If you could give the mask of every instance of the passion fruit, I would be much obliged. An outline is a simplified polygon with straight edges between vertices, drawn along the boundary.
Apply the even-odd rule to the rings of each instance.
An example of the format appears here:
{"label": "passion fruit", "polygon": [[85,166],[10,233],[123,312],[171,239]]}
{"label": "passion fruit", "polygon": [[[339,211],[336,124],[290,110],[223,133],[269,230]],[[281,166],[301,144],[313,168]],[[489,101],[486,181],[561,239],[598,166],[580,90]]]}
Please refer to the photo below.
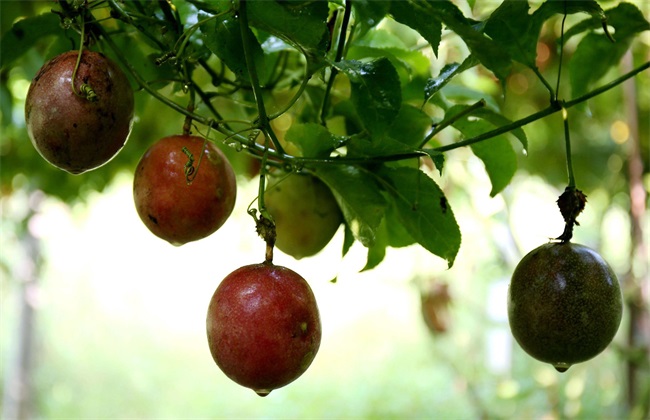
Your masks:
{"label": "passion fruit", "polygon": [[173,135],[158,140],[144,153],[135,171],[133,185],[133,196],[136,209],[141,220],[153,234],[177,246],[202,239],[217,231],[226,221],[232,213],[236,200],[237,190],[235,173],[229,161],[222,151],[212,143],[197,136],[183,135]]}
{"label": "passion fruit", "polygon": [[231,273],[219,284],[209,304],[206,323],[208,343],[213,359],[221,370],[236,383],[252,389],[260,396],[266,396],[273,390],[287,385],[303,374],[313,361],[319,348],[321,339],[321,323],[315,296],[306,280],[291,269],[267,262],[240,267]]}
{"label": "passion fruit", "polygon": [[271,179],[270,186],[265,193],[265,205],[275,221],[277,237],[275,246],[283,252],[297,259],[313,256],[322,250],[331,240],[337,231],[343,220],[343,216],[338,204],[331,190],[319,179],[314,176],[305,174],[293,174],[278,183],[276,178]]}
{"label": "passion fruit", "polygon": [[508,293],[508,314],[511,331],[518,344],[533,358],[553,365],[558,371],[563,372],[574,364],[586,361],[601,353],[612,341],[620,325],[622,314],[622,297],[619,282],[611,267],[597,252],[585,246],[569,242],[563,243],[551,242],[538,247],[523,257],[513,273]]}
{"label": "passion fruit", "polygon": [[58,55],[43,65],[30,84],[25,103],[25,120],[28,134],[35,148],[44,159],[56,167],[72,174],[79,174],[99,167],[111,160],[124,146],[131,131],[134,113],[134,97],[130,83],[119,67],[101,53],[84,50],[80,58],[72,89],[72,79],[79,54],[79,51],[71,51]]}

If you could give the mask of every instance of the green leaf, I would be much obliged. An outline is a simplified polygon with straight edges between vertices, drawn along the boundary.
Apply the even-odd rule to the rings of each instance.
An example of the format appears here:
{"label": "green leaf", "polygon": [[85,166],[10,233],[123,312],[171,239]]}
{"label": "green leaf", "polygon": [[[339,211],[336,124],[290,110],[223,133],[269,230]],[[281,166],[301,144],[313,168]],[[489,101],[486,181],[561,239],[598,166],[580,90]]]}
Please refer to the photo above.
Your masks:
{"label": "green leaf", "polygon": [[[492,123],[495,127],[504,126],[512,123],[512,121],[501,114],[489,108],[480,108],[473,112],[472,116],[480,118]],[[528,144],[527,137],[523,129],[520,127],[508,132],[517,138],[521,143],[525,151],[528,149]]]}
{"label": "green leaf", "polygon": [[435,166],[438,170],[440,175],[442,175],[443,167],[444,169],[445,158],[444,154],[430,149],[423,149],[430,157],[432,160]]}
{"label": "green leaf", "polygon": [[407,104],[404,104],[401,108],[393,123],[388,130],[388,136],[404,144],[414,148],[419,147],[423,140],[427,131],[431,128],[432,122],[430,117],[420,109]]}
{"label": "green leaf", "polygon": [[386,246],[377,239],[374,244],[368,248],[366,265],[364,267],[361,271],[367,271],[372,269],[376,267],[384,260],[386,253]]}
{"label": "green leaf", "polygon": [[52,35],[61,36],[65,36],[65,31],[61,26],[59,17],[52,13],[48,13],[19,20],[7,32],[3,33],[0,43],[0,68],[7,68],[16,60],[29,50],[41,38]]}
{"label": "green leaf", "polygon": [[411,2],[399,0],[390,2],[390,13],[395,20],[410,27],[418,32],[431,46],[435,55],[437,56],[442,33],[442,23],[438,20],[432,18],[415,10],[414,6]]}
{"label": "green leaf", "polygon": [[334,64],[340,71],[349,77],[351,85],[351,99],[364,126],[370,133],[382,133],[390,126],[395,119],[401,107],[401,92],[399,80],[396,70],[388,59],[382,58],[365,63],[354,60],[347,60]]}
{"label": "green leaf", "polygon": [[328,131],[324,126],[314,123],[298,124],[294,123],[285,134],[285,140],[294,144],[299,148],[303,157],[328,157],[334,149],[340,146],[341,142]]}
{"label": "green leaf", "polygon": [[[472,144],[471,148],[473,152],[483,163],[492,185],[492,189],[490,195],[493,197],[501,191],[509,184],[517,169],[517,160],[515,152],[507,138],[503,134],[484,141]],[[471,120],[467,117],[460,119],[453,123],[453,126],[462,133],[465,138],[473,138],[494,128],[489,122],[481,120]],[[462,105],[458,105],[449,109],[444,118],[448,118],[459,112],[467,106]]]}
{"label": "green leaf", "polygon": [[331,165],[320,165],[314,168],[314,173],[330,187],[343,213],[346,222],[357,240],[367,247],[371,246],[375,242],[376,231],[384,215],[387,203],[376,183],[375,177],[365,169],[350,165]]}
{"label": "green leaf", "polygon": [[451,268],[459,249],[461,241],[461,234],[452,211],[442,191],[432,179],[422,172],[416,169],[407,167],[391,168],[385,167],[379,174],[383,179],[386,190],[392,197],[398,219],[412,238],[430,252],[446,260]]}
{"label": "green leaf", "polygon": [[505,0],[491,15],[487,21],[484,30],[491,38],[502,46],[513,59],[531,68],[536,67],[536,52],[537,44],[542,22],[534,20],[528,12],[529,6],[527,1],[513,0]]}
{"label": "green leaf", "polygon": [[[633,38],[636,34],[650,29],[650,25],[636,6],[628,3],[622,3],[606,12],[607,23],[615,28],[614,43],[604,34],[592,32],[586,35],[580,42],[570,62],[570,78],[573,98],[577,97],[587,92],[591,86],[599,80],[612,68],[618,65],[622,57],[628,49]],[[600,19],[592,18],[577,24],[582,28],[598,28],[602,24]]]}
{"label": "green leaf", "polygon": [[403,2],[412,6],[412,13],[417,14],[419,20],[441,22],[458,35],[465,43],[473,55],[503,83],[510,72],[511,66],[511,57],[503,50],[503,46],[489,38],[478,30],[478,23],[465,17],[458,7],[450,1],[426,0],[409,0]]}
{"label": "green leaf", "polygon": [[594,0],[567,1],[563,0],[546,0],[533,14],[533,18],[536,22],[535,25],[540,25],[555,14],[565,14],[585,13],[589,14],[600,21],[606,17],[603,10],[598,3]]}
{"label": "green leaf", "polygon": [[389,12],[391,2],[387,1],[365,0],[355,0],[352,4],[354,12],[355,20],[360,27],[361,35],[365,34],[370,29],[376,26],[384,17]]}
{"label": "green leaf", "polygon": [[[250,83],[250,80],[245,57],[243,53],[243,44],[240,25],[236,17],[229,15],[224,15],[223,19],[214,19],[207,22],[201,26],[202,37],[208,49],[221,59],[226,66],[235,74],[237,78]],[[249,37],[252,41],[251,49],[259,79],[262,84],[269,79],[273,67],[266,65],[264,53],[259,43],[251,31]]]}
{"label": "green leaf", "polygon": [[461,63],[451,63],[444,66],[437,77],[428,79],[425,86],[424,93],[424,102],[427,102],[442,88],[457,75],[470,68],[478,64],[478,60],[473,56],[471,55]]}
{"label": "green leaf", "polygon": [[329,43],[329,31],[327,27],[327,20],[329,11],[327,2],[321,1],[311,1],[307,2],[299,1],[257,1],[247,2],[249,22],[253,26],[279,37],[312,56],[323,56]]}
{"label": "green leaf", "polygon": [[630,45],[630,40],[626,39],[618,41],[614,44],[603,34],[589,33],[582,39],[570,61],[570,79],[572,95],[575,99],[588,91],[590,87],[607,73],[610,69],[618,64]]}

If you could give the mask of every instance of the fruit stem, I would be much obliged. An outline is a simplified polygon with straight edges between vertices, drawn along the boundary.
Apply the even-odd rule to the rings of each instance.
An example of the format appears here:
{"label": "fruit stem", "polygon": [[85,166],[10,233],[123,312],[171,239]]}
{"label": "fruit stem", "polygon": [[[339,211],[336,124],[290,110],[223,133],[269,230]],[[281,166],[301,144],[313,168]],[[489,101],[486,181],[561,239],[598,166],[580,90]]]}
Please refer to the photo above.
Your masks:
{"label": "fruit stem", "polygon": [[571,146],[569,125],[568,116],[568,112],[566,108],[562,107],[562,115],[564,128],[564,132],[566,153],[566,157],[568,176],[568,187],[575,188],[576,186],[572,162]]}

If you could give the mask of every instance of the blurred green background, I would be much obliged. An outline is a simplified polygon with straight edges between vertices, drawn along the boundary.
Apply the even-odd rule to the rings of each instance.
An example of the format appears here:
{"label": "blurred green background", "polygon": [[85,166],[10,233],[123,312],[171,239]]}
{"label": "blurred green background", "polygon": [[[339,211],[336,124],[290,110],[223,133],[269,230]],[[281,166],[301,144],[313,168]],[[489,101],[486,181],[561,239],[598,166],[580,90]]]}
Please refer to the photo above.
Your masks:
{"label": "blurred green background", "polygon": [[[511,338],[507,322],[506,293],[510,274],[522,255],[562,232],[563,222],[554,202],[567,184],[561,116],[555,115],[525,127],[530,146],[527,155],[520,153],[520,171],[506,191],[490,199],[490,185],[481,162],[466,149],[449,152],[442,176],[434,170],[430,173],[445,191],[463,233],[461,250],[452,269],[418,246],[391,250],[379,267],[364,273],[365,249],[357,244],[341,259],[342,230],[321,254],[298,261],[277,252],[275,263],[291,267],[310,282],[321,310],[323,337],[320,351],[310,369],[298,380],[263,399],[227,379],[211,360],[205,336],[205,313],[211,295],[221,279],[237,267],[262,260],[264,248],[245,209],[257,194],[257,180],[240,175],[237,205],[232,216],[219,231],[207,239],[175,248],[150,234],[138,219],[131,197],[132,168],[148,145],[158,138],[179,130],[184,119],[140,92],[136,93],[137,120],[125,150],[107,166],[78,178],[49,167],[32,148],[24,128],[23,108],[27,86],[55,41],[50,39],[28,52],[17,66],[2,70],[2,103],[0,265],[0,366],[3,418],[11,418],[18,396],[27,395],[26,418],[581,418],[642,418],[648,415],[650,388],[647,354],[629,347],[630,311],[626,310],[615,342],[595,359],[572,367],[565,375],[527,356]],[[644,166],[641,187],[648,191],[650,76],[646,73],[588,102],[588,106],[570,111],[575,169],[578,185],[589,197],[573,240],[596,249],[609,261],[628,293],[639,285],[648,293],[648,255],[632,256],[637,248],[631,238],[629,160],[635,143]],[[493,96],[513,121],[545,107],[549,96],[531,72],[522,68],[511,74],[505,99],[481,71],[467,71],[449,87]],[[21,17],[49,11],[52,2],[1,2],[2,32]],[[647,30],[603,83],[650,59],[650,38]],[[554,81],[558,63],[554,45],[557,29],[550,26],[538,49],[539,66]],[[439,304],[434,312],[443,319],[444,331],[431,331],[423,318],[422,297],[432,290]],[[630,361],[640,359],[634,399],[626,389]],[[455,46],[451,43],[431,65],[439,68],[452,58]],[[244,174],[246,161],[230,150],[237,171]],[[474,6],[475,17],[497,5],[490,1]],[[645,212],[640,220],[647,246],[650,220]],[[650,3],[637,0],[636,4],[648,18]],[[22,391],[16,377],[27,378]],[[569,58],[575,42],[564,50]],[[449,299],[439,292],[448,287]]]}

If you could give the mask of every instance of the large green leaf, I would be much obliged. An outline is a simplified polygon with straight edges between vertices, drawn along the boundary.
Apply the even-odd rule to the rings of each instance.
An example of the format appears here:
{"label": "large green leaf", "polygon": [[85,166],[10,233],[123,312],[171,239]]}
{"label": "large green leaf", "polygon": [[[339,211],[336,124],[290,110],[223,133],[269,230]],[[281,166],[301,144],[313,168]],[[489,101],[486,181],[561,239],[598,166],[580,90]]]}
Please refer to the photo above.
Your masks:
{"label": "large green leaf", "polygon": [[[472,152],[483,162],[492,185],[492,189],[489,195],[494,196],[502,190],[509,184],[517,169],[517,160],[516,155],[512,146],[505,135],[500,135],[471,145]],[[454,122],[453,127],[460,131],[465,138],[470,138],[475,137],[494,128],[490,122],[483,120],[472,120],[468,117],[464,117]],[[463,110],[466,106],[462,105],[458,105],[449,109],[445,117],[448,118]]]}
{"label": "large green leaf", "polygon": [[428,79],[425,85],[424,92],[424,103],[428,102],[433,96],[456,76],[466,70],[478,64],[478,61],[472,54],[461,63],[451,63],[444,66],[440,71],[437,77]]}
{"label": "large green leaf", "polygon": [[443,192],[433,180],[420,170],[408,167],[392,168],[385,167],[379,174],[384,182],[384,186],[392,198],[397,217],[410,236],[427,250],[436,255],[446,260],[451,268],[459,249],[461,241],[461,233],[452,211]]}
{"label": "large green leaf", "polygon": [[322,56],[328,47],[329,41],[329,32],[327,27],[328,7],[327,1],[281,1],[269,0],[267,1],[255,1],[247,2],[249,20],[251,25],[281,38],[307,53],[312,57]]}
{"label": "large green leaf", "polygon": [[63,36],[65,32],[61,25],[60,18],[56,15],[52,13],[44,14],[25,18],[18,21],[6,32],[2,34],[2,38],[0,42],[0,68],[7,68],[17,59],[31,48],[41,38],[52,35]]}
{"label": "large green leaf", "polygon": [[320,165],[314,168],[314,173],[330,187],[342,211],[347,224],[357,240],[367,247],[372,246],[375,240],[376,232],[384,215],[387,203],[379,189],[374,176],[368,171],[357,166],[332,164],[328,165]]}
{"label": "large green leaf", "polygon": [[300,150],[303,157],[328,157],[332,151],[340,145],[340,141],[334,136],[322,125],[314,123],[307,123],[303,124],[293,124],[289,129],[285,135],[285,140],[296,145]]}
{"label": "large green leaf", "polygon": [[[205,44],[239,79],[250,82],[249,74],[245,57],[243,53],[243,45],[240,24],[236,17],[229,15],[224,15],[222,19],[214,19],[210,20],[201,26],[202,36]],[[249,29],[250,34],[249,39],[253,40],[250,46],[259,79],[263,83],[269,78],[272,71],[272,67],[267,65],[264,54],[260,44]]]}
{"label": "large green leaf", "polygon": [[[650,25],[636,6],[628,3],[621,3],[617,7],[606,12],[608,24],[615,28],[614,43],[604,34],[593,32],[587,34],[580,42],[570,62],[570,78],[573,97],[577,97],[587,92],[590,87],[605,75],[609,70],[617,65],[629,47],[634,36],[639,33],[650,29]],[[600,20],[592,18],[579,25],[583,28],[598,28]]]}
{"label": "large green leaf", "polygon": [[382,58],[368,62],[362,62],[354,60],[347,60],[335,63],[336,67],[349,78],[351,85],[351,99],[364,126],[371,133],[383,133],[394,121],[401,107],[401,92],[399,78],[394,67],[388,59]]}
{"label": "large green leaf", "polygon": [[418,32],[431,46],[435,55],[437,56],[442,33],[442,24],[440,20],[434,19],[425,14],[419,13],[414,9],[414,5],[407,1],[398,0],[390,2],[390,13],[395,20],[410,27]]}
{"label": "large green leaf", "polygon": [[529,6],[527,1],[515,0],[505,0],[491,15],[487,21],[484,30],[492,39],[500,44],[510,55],[515,60],[531,68],[536,67],[536,48],[542,22],[534,20],[528,12]]}
{"label": "large green leaf", "polygon": [[412,12],[421,15],[420,19],[426,19],[441,22],[458,35],[465,43],[473,55],[503,83],[510,72],[511,66],[511,59],[501,44],[491,39],[481,32],[476,22],[466,18],[457,6],[450,1],[426,0],[408,0],[408,4],[412,5]]}

